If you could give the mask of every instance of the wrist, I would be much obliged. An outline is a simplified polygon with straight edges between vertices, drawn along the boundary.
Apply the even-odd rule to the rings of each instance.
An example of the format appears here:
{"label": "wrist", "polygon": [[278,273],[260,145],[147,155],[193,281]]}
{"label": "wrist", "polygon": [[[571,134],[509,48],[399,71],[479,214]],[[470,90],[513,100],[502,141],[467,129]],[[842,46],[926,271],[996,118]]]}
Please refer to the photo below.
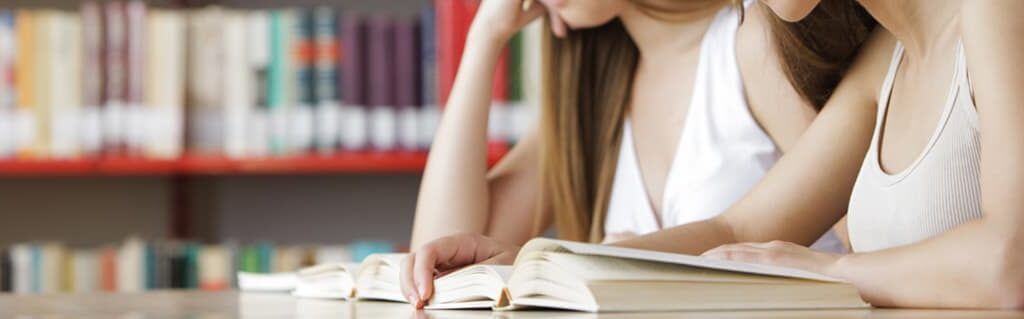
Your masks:
{"label": "wrist", "polygon": [[825,275],[834,278],[846,281],[851,281],[849,270],[856,255],[857,254],[852,253],[839,256],[834,262],[825,269]]}

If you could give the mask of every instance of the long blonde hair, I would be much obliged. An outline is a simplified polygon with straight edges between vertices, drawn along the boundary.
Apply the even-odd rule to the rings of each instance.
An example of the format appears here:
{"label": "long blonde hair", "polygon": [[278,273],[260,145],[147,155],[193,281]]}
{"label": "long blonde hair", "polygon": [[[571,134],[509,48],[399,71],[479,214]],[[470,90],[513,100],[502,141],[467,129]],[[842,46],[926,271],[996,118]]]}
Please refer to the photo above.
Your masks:
{"label": "long blonde hair", "polygon": [[[639,50],[622,23],[617,19],[598,27],[572,31],[564,38],[546,36],[543,45],[543,85],[540,132],[541,140],[541,202],[551,206],[538,209],[553,212],[553,220],[559,237],[570,240],[598,242],[603,239],[603,225],[616,167],[625,116],[640,55]],[[651,12],[674,10],[682,6],[692,6],[695,0],[631,0],[641,8]],[[537,234],[549,226],[549,220],[538,219]],[[732,4],[743,11],[743,0],[732,0]],[[791,38],[801,40],[814,39],[814,34]],[[818,95],[804,92],[798,87],[804,97]],[[830,50],[852,50],[849,48],[826,48]],[[857,36],[856,42],[862,42],[864,37]],[[795,87],[803,81],[793,81]],[[820,36],[838,36],[835,34],[824,34]],[[807,70],[802,66],[794,69]]]}

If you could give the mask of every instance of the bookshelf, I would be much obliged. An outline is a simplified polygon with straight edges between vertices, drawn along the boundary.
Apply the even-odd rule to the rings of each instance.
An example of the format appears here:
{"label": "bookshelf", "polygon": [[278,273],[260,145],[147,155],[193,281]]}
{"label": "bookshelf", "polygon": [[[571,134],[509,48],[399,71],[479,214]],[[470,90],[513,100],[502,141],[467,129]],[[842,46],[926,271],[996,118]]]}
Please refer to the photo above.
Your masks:
{"label": "bookshelf", "polygon": [[[0,178],[60,177],[147,176],[171,176],[175,175],[194,176],[263,175],[312,174],[421,173],[426,164],[428,153],[423,151],[405,152],[383,152],[363,151],[361,152],[345,152],[327,156],[309,155],[290,157],[250,159],[235,159],[194,155],[189,155],[179,159],[161,160],[138,158],[110,158],[63,160],[0,160]],[[495,165],[507,151],[503,148],[496,148],[488,152],[488,165]]]}

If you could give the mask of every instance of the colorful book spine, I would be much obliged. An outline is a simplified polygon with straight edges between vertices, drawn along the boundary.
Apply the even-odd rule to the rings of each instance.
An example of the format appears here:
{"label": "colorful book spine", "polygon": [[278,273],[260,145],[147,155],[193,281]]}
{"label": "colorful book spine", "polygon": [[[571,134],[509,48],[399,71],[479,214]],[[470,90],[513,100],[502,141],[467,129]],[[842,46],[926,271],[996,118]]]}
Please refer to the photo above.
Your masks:
{"label": "colorful book spine", "polygon": [[37,103],[35,90],[36,64],[36,43],[34,11],[22,10],[16,13],[16,47],[18,52],[15,65],[16,72],[15,77],[17,84],[16,94],[17,106],[14,116],[15,145],[17,156],[21,158],[28,158],[38,154],[33,154],[33,148],[36,143],[36,119],[33,114]]}
{"label": "colorful book spine", "polygon": [[124,8],[125,33],[124,52],[124,75],[125,81],[124,86],[125,116],[123,120],[125,129],[124,136],[124,143],[127,154],[134,156],[141,155],[145,148],[146,144],[147,121],[146,110],[143,106],[143,101],[145,78],[144,74],[145,62],[145,50],[146,44],[145,37],[147,8],[145,3],[141,0],[132,0],[123,4]]}
{"label": "colorful book spine", "polygon": [[0,250],[0,292],[4,293],[8,293],[13,292],[13,265],[10,252],[8,249]]}
{"label": "colorful book spine", "polygon": [[334,152],[338,147],[340,105],[337,82],[339,78],[340,52],[338,37],[338,14],[332,7],[321,6],[314,9],[312,21],[313,37],[314,71],[312,88],[313,100],[315,104],[315,131],[315,142],[318,153],[328,155]]}
{"label": "colorful book spine", "polygon": [[16,145],[14,122],[14,118],[16,105],[15,100],[15,93],[14,70],[16,53],[15,42],[16,44],[14,12],[7,10],[0,10],[0,158],[10,158],[15,155]]}
{"label": "colorful book spine", "polygon": [[438,95],[440,90],[439,83],[437,33],[436,8],[432,5],[426,5],[420,13],[420,38],[421,42],[420,53],[421,80],[420,85],[421,103],[418,127],[418,146],[422,149],[428,149],[433,140],[440,116]]}
{"label": "colorful book spine", "polygon": [[106,80],[104,90],[104,103],[101,118],[102,116],[104,153],[111,155],[125,155],[128,130],[127,123],[128,118],[127,113],[128,83],[129,79],[127,61],[127,40],[128,34],[124,3],[116,1],[103,3],[104,57],[104,63]]}
{"label": "colorful book spine", "polygon": [[395,49],[395,21],[387,16],[376,16],[370,20],[369,31],[369,37],[374,40],[368,42],[369,78],[370,126],[370,139],[372,148],[381,151],[389,151],[396,148],[397,140],[397,120],[395,95],[396,71],[394,63]]}
{"label": "colorful book spine", "polygon": [[310,9],[294,9],[292,13],[290,54],[293,67],[292,72],[293,76],[294,104],[288,115],[289,143],[291,152],[301,154],[313,150],[315,134],[315,124],[314,119],[316,102],[315,83],[315,58],[314,11]]}
{"label": "colorful book spine", "polygon": [[467,0],[435,0],[436,11],[438,50],[438,64],[440,87],[439,100],[441,104],[446,103],[456,77],[464,48],[468,31],[479,5],[477,1]]}
{"label": "colorful book spine", "polygon": [[368,90],[365,82],[369,75],[368,68],[366,23],[360,16],[353,14],[345,14],[341,20],[340,27],[340,34],[342,38],[342,66],[343,70],[340,85],[342,99],[340,140],[343,150],[362,150],[368,143],[367,112],[368,102]]}
{"label": "colorful book spine", "polygon": [[401,19],[396,22],[395,27],[394,45],[395,59],[393,65],[396,72],[394,84],[398,119],[399,146],[402,150],[411,151],[419,149],[419,116],[422,103],[420,91],[422,78],[419,55],[422,51],[421,47],[419,24],[417,19]]}
{"label": "colorful book spine", "polygon": [[270,13],[270,56],[267,80],[267,101],[270,126],[270,153],[276,155],[287,155],[289,151],[289,142],[288,118],[290,106],[294,101],[294,82],[292,57],[290,53],[292,46],[292,27],[295,16],[292,12],[285,10],[277,10]]}
{"label": "colorful book spine", "polygon": [[101,107],[104,103],[104,96],[106,76],[104,49],[103,15],[98,4],[93,1],[87,1],[82,3],[80,10],[82,29],[81,98],[82,106],[81,110],[79,132],[81,151],[84,156],[95,157],[102,152],[104,137],[101,116]]}
{"label": "colorful book spine", "polygon": [[12,292],[19,293],[29,293],[33,292],[32,286],[33,274],[36,268],[33,267],[32,258],[32,247],[28,244],[18,244],[12,246],[10,250],[11,268],[12,274],[11,287]]}

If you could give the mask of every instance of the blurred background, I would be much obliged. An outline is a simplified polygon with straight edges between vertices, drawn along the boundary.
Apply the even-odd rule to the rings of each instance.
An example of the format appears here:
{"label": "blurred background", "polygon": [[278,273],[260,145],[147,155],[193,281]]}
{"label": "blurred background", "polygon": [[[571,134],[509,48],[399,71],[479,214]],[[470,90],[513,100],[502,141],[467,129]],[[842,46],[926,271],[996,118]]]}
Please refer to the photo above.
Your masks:
{"label": "blurred background", "polygon": [[[24,293],[53,292],[126,291],[173,288],[219,290],[234,287],[234,271],[268,272],[291,271],[308,264],[332,261],[357,261],[370,252],[407,250],[420,175],[478,0],[182,0],[144,1],[0,0],[0,258],[0,291]],[[535,24],[513,39],[498,67],[490,126],[489,162],[495,163],[532,124],[536,113],[540,28]]]}

